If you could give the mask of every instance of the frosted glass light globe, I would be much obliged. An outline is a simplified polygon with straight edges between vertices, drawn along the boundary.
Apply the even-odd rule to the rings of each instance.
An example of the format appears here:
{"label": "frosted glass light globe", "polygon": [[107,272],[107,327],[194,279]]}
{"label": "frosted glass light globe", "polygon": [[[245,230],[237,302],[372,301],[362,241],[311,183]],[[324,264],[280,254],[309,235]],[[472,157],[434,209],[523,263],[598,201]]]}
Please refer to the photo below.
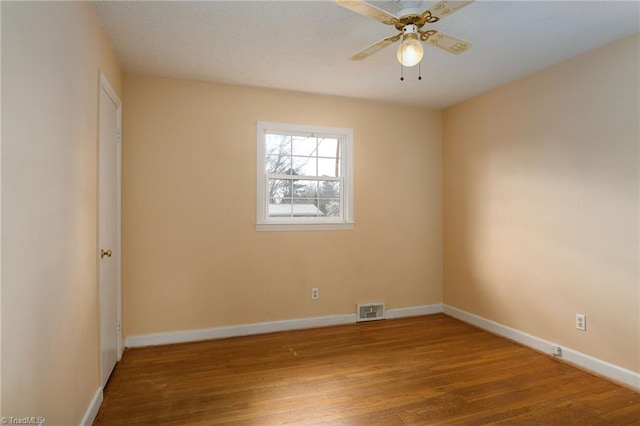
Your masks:
{"label": "frosted glass light globe", "polygon": [[408,33],[403,36],[403,40],[397,50],[397,57],[399,62],[406,67],[411,67],[417,65],[422,60],[424,51],[422,44],[418,40],[416,34]]}

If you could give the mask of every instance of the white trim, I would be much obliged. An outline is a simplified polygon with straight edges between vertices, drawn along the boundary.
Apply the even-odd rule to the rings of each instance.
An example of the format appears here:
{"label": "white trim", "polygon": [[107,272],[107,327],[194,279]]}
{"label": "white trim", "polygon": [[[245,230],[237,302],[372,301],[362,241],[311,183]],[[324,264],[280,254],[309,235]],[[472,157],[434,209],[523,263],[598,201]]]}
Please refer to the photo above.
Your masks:
{"label": "white trim", "polygon": [[[121,300],[122,296],[121,281],[122,262],[121,251],[121,235],[122,183],[122,103],[119,97],[109,82],[105,74],[99,70],[99,90],[105,92],[116,106],[117,112],[117,125],[118,138],[117,136],[116,179],[117,204],[116,227],[116,246],[114,250],[117,272],[116,270],[117,290],[117,323],[122,325],[122,307]],[[122,334],[120,334],[117,343],[117,361],[121,359],[124,349]],[[99,215],[100,209],[98,196],[98,204],[97,208],[98,214],[97,220],[98,228],[98,245],[99,243]],[[100,262],[98,262],[98,280],[99,278],[99,268]],[[99,193],[99,174],[98,176],[98,195]],[[99,150],[99,137],[98,139],[98,152]],[[101,250],[97,247],[97,253]],[[98,165],[98,174],[99,172],[99,163]]]}
{"label": "white trim", "polygon": [[[353,169],[354,131],[350,128],[328,127],[257,121],[257,129],[256,194],[256,231],[311,231],[352,230],[354,226],[354,173]],[[316,136],[329,135],[339,137],[343,140],[342,165],[342,177],[338,179],[344,183],[340,194],[342,207],[341,218],[319,220],[312,223],[294,219],[290,221],[285,221],[281,218],[274,219],[267,217],[267,179],[264,162],[265,154],[265,132],[281,132],[289,134],[301,134],[305,135],[312,134]]]}
{"label": "white trim", "polygon": [[[107,94],[116,106],[119,108],[121,107],[121,101],[117,94],[113,88],[108,81],[105,75],[99,70],[100,80],[100,87],[104,89]],[[118,127],[120,127],[120,121],[118,118]]]}
{"label": "white trim", "polygon": [[248,324],[233,326],[227,326],[205,329],[181,331],[165,333],[158,333],[133,336],[127,336],[125,340],[126,347],[136,347],[178,343],[242,336],[270,333],[280,331],[294,330],[338,325],[355,323],[356,314],[345,314],[343,315],[337,315],[286,320]]}
{"label": "white trim", "polygon": [[558,358],[592,372],[620,383],[628,385],[635,388],[640,389],[640,374],[580,352],[509,327],[493,321],[445,304],[443,310],[445,314],[462,321],[522,344],[535,350],[550,355],[552,346],[560,346],[562,350],[562,355]]}
{"label": "white trim", "polygon": [[98,387],[80,423],[80,426],[88,426],[92,425],[97,415],[102,403],[103,399],[103,387]]}
{"label": "white trim", "polygon": [[[288,331],[356,323],[356,314],[349,314],[335,315],[256,323],[233,326],[227,326],[204,329],[126,336],[125,347],[139,347],[198,341],[269,333],[281,331]],[[442,304],[431,305],[387,310],[385,318],[397,318],[438,313],[442,313]]]}
{"label": "white trim", "polygon": [[[117,107],[117,132],[118,130],[116,177],[117,202],[116,247],[115,253],[117,272],[117,323],[122,324],[121,315],[121,273],[122,269],[121,242],[121,226],[122,192],[122,102],[102,71],[100,71],[100,86],[108,95]],[[119,335],[117,351],[118,355],[117,359],[120,360],[124,351],[124,347],[121,334]]]}
{"label": "white trim", "polygon": [[426,305],[413,307],[390,309],[385,312],[385,319],[391,319],[416,316],[439,314],[443,312],[443,304],[433,304],[431,305]]}
{"label": "white trim", "polygon": [[352,230],[354,227],[354,223],[284,223],[280,224],[276,223],[260,223],[256,224],[256,231],[323,231],[346,230]]}

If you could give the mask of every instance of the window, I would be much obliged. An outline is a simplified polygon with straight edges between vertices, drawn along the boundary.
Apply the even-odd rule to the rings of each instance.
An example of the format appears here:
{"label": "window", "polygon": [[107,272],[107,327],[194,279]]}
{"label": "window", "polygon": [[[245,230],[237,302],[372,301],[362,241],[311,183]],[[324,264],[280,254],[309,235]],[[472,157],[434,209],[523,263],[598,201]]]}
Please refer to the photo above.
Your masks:
{"label": "window", "polygon": [[332,230],[353,228],[353,145],[353,130],[344,128],[332,128],[263,122],[258,122],[257,189],[257,230]]}

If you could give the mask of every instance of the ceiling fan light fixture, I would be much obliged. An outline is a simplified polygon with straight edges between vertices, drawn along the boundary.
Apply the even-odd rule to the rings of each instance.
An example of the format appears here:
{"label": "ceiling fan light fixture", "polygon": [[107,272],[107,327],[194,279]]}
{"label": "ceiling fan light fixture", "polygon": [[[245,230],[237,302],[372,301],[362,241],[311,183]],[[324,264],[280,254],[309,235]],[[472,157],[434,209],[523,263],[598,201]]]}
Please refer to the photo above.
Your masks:
{"label": "ceiling fan light fixture", "polygon": [[422,60],[424,51],[422,44],[418,39],[417,34],[417,29],[415,25],[410,24],[405,26],[403,29],[403,33],[402,42],[397,50],[397,59],[404,67],[411,67],[417,65]]}

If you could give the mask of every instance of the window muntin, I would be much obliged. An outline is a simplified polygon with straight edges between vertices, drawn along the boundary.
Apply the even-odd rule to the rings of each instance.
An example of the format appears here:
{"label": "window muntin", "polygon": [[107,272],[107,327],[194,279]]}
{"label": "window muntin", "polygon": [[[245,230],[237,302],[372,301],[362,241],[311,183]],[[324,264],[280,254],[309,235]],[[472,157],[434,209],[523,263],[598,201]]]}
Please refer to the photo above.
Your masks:
{"label": "window muntin", "polygon": [[258,122],[258,226],[273,224],[352,224],[353,220],[351,157],[352,149],[352,129],[321,128],[274,123]]}

